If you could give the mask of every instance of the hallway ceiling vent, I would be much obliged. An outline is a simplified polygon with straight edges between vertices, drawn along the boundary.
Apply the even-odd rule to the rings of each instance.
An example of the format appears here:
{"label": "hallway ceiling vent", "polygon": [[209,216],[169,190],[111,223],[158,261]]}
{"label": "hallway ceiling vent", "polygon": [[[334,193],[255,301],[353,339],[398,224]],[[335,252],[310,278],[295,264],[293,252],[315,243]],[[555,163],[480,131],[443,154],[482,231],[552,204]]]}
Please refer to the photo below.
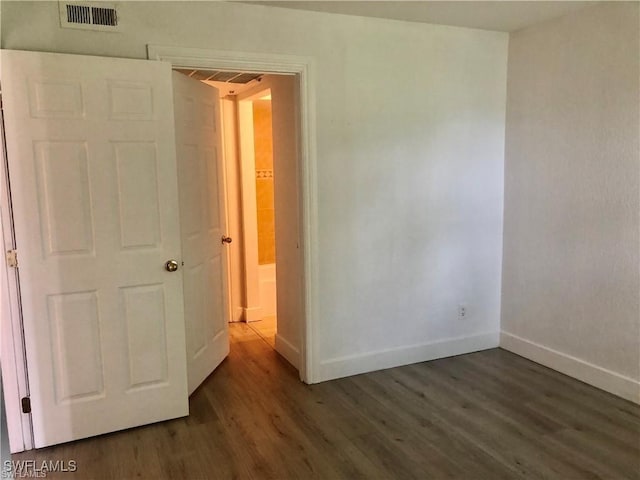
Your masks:
{"label": "hallway ceiling vent", "polygon": [[177,71],[199,81],[211,81],[241,84],[246,84],[254,80],[258,79],[263,75],[260,73],[255,73],[237,72],[213,70],[176,69]]}
{"label": "hallway ceiling vent", "polygon": [[117,11],[114,5],[102,2],[66,1],[59,1],[59,5],[60,23],[62,28],[69,28],[102,31],[118,31],[119,24]]}

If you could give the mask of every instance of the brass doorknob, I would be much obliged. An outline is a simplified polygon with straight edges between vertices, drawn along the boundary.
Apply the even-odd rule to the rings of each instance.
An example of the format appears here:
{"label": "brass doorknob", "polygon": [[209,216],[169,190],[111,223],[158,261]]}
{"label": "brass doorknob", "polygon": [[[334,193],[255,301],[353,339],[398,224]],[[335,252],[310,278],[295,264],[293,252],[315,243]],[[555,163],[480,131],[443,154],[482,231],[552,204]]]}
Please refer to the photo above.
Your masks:
{"label": "brass doorknob", "polygon": [[165,263],[165,269],[169,272],[175,272],[178,268],[178,262],[175,260],[170,260]]}
{"label": "brass doorknob", "polygon": [[227,236],[222,236],[221,242],[224,244],[225,243],[229,244],[232,243],[232,238]]}

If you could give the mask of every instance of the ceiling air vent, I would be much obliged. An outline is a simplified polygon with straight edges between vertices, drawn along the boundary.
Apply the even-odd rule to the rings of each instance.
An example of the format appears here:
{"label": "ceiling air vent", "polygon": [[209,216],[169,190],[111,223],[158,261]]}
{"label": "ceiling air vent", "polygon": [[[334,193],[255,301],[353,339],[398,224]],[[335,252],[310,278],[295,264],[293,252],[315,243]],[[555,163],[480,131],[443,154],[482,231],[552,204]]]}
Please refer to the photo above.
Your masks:
{"label": "ceiling air vent", "polygon": [[239,72],[212,70],[177,69],[177,71],[196,80],[203,81],[211,81],[231,83],[242,84],[246,84],[261,77],[262,74]]}
{"label": "ceiling air vent", "polygon": [[101,31],[118,31],[118,16],[115,6],[101,2],[69,1],[59,1],[59,7],[61,27]]}

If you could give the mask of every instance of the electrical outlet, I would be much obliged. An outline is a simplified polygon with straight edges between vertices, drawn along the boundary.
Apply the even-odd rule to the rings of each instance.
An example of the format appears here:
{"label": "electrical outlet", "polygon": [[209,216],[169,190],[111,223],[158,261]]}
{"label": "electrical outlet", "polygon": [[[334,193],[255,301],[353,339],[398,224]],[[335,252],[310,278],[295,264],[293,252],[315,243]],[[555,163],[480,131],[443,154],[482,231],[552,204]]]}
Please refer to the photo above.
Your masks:
{"label": "electrical outlet", "polygon": [[468,311],[467,310],[467,306],[464,304],[459,304],[458,307],[458,318],[459,320],[463,320],[467,318]]}

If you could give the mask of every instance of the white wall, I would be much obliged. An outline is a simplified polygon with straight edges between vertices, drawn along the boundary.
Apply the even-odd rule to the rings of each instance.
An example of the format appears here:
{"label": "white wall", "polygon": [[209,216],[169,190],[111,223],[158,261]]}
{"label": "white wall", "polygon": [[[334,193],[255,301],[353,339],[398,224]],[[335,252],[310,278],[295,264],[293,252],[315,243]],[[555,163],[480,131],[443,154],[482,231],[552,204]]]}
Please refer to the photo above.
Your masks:
{"label": "white wall", "polygon": [[505,217],[502,304],[502,346],[631,400],[640,401],[639,212],[639,12],[639,3],[607,2],[512,34],[509,47],[505,187]]}
{"label": "white wall", "polygon": [[[319,312],[315,353],[321,364],[313,376],[314,381],[497,345],[500,311],[506,65],[508,37],[505,33],[289,10],[252,5],[211,2],[122,2],[120,13],[122,33],[102,33],[59,29],[57,2],[2,2],[2,40],[4,48],[146,58],[146,44],[155,44],[313,56],[316,79],[317,177],[319,232]],[[456,319],[458,303],[466,303],[469,313],[465,322]]]}
{"label": "white wall", "polygon": [[[303,305],[304,295],[303,286],[304,276],[301,237],[299,199],[300,172],[298,162],[298,123],[299,113],[297,109],[298,85],[296,76],[270,75],[263,77],[262,85],[270,89],[272,109],[275,226],[276,268],[276,277],[277,331],[275,339],[275,349],[291,362],[296,368],[300,368],[301,336],[301,323],[304,313]],[[261,297],[263,289],[268,288],[268,284],[261,282]],[[266,305],[261,301],[264,310]]]}

